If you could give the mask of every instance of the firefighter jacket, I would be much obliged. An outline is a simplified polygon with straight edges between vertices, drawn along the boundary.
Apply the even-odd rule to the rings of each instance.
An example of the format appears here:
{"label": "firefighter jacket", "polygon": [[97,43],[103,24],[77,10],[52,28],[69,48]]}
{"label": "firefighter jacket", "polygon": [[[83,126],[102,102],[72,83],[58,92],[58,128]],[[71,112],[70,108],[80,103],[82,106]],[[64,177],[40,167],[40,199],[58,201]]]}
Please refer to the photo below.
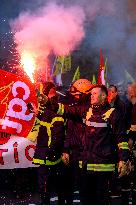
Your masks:
{"label": "firefighter jacket", "polygon": [[50,110],[46,108],[44,108],[44,112],[40,113],[37,117],[39,124],[39,130],[37,139],[37,143],[33,159],[33,163],[37,164],[46,165],[54,165],[60,162],[61,160],[61,156],[64,139],[65,134],[64,123],[64,118],[61,116],[60,116],[53,111]]}
{"label": "firefighter jacket", "polygon": [[70,154],[70,158],[72,162],[77,161],[79,158],[80,160],[80,154],[83,150],[84,131],[84,127],[83,123],[79,121],[75,121],[71,119],[69,119],[68,121],[67,119],[66,129],[66,133],[65,137],[64,144],[63,152],[68,153]]}
{"label": "firefighter jacket", "polygon": [[61,105],[61,109],[66,116],[68,117],[72,117],[73,120],[74,115],[79,116],[81,117],[85,127],[84,141],[82,155],[82,159],[79,163],[80,168],[86,167],[87,170],[96,171],[114,171],[115,169],[115,164],[117,161],[127,161],[128,159],[128,144],[123,121],[121,115],[118,110],[114,109],[116,108],[111,108],[108,103],[105,103],[105,105],[98,106],[94,106],[89,108],[86,107],[88,106],[80,106],[72,108],[70,108],[66,106]]}
{"label": "firefighter jacket", "polygon": [[126,136],[123,122],[120,113],[114,108],[112,108],[107,104],[103,105],[90,107],[87,113],[86,112],[86,117],[84,121],[85,125],[86,146],[84,148],[83,155],[83,159],[80,163],[80,167],[86,167],[87,170],[94,171],[113,171],[115,170],[115,166],[116,160],[118,157],[118,161],[127,161],[128,159],[128,144]]}

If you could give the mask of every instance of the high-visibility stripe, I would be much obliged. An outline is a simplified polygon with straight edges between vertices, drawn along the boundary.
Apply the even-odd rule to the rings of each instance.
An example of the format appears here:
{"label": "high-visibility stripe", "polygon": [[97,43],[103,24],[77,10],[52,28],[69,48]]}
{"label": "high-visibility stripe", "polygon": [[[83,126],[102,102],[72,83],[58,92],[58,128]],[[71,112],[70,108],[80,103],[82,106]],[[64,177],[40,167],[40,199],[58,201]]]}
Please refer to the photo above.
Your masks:
{"label": "high-visibility stripe", "polygon": [[128,146],[128,142],[122,142],[118,144],[118,148],[121,149],[129,149]]}
{"label": "high-visibility stripe", "polygon": [[115,169],[115,164],[87,164],[87,170],[94,171],[114,171]]}
{"label": "high-visibility stripe", "polygon": [[[107,112],[103,114],[103,118],[102,119],[106,121],[107,121],[107,120],[115,109],[116,108],[111,108],[107,111],[105,111]],[[92,109],[92,107],[90,107],[86,115],[86,120],[89,120],[93,114]]]}
{"label": "high-visibility stripe", "polygon": [[92,111],[92,107],[90,107],[86,115],[86,120],[89,120],[93,114]]}
{"label": "high-visibility stripe", "polygon": [[101,119],[104,119],[106,122],[107,120],[115,109],[116,108],[110,108],[107,112],[103,114],[103,118]]}
{"label": "high-visibility stripe", "polygon": [[45,107],[45,105],[38,103],[38,113],[44,113]]}
{"label": "high-visibility stripe", "polygon": [[33,158],[33,163],[35,164],[46,165],[50,166],[48,165],[55,165],[61,162],[61,158],[59,158],[59,159],[55,161],[45,160],[37,159]]}
{"label": "high-visibility stripe", "polygon": [[98,127],[107,127],[107,123],[103,123],[95,122],[85,121],[85,123],[87,126]]}
{"label": "high-visibility stripe", "polygon": [[64,122],[64,119],[61,117],[56,117],[52,119],[51,123],[46,122],[42,121],[40,121],[40,125],[45,126],[47,130],[47,133],[49,137],[48,144],[49,147],[51,143],[51,127],[53,127],[53,124],[58,121],[60,121]]}
{"label": "high-visibility stripe", "polygon": [[[87,170],[92,171],[114,171],[115,169],[115,164],[87,164]],[[82,161],[79,161],[79,167],[82,168]]]}
{"label": "high-visibility stripe", "polygon": [[82,161],[79,161],[79,168],[82,168]]}
{"label": "high-visibility stripe", "polygon": [[51,142],[51,123],[46,122],[42,121],[40,121],[40,125],[45,126],[46,127],[48,136],[49,136],[48,145],[49,146]]}
{"label": "high-visibility stripe", "polygon": [[59,115],[63,115],[64,113],[64,105],[62,103],[58,103],[59,107],[57,113]]}

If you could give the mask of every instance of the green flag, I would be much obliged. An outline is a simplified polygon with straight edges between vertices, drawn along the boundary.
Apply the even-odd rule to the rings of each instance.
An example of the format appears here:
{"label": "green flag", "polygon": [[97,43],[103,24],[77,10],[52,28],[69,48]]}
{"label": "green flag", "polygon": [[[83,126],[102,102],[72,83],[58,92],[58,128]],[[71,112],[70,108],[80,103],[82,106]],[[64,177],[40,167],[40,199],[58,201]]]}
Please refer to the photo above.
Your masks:
{"label": "green flag", "polygon": [[72,82],[76,81],[77,80],[80,78],[80,73],[79,66],[78,66],[73,77]]}
{"label": "green flag", "polygon": [[71,68],[71,56],[69,56],[71,55],[67,56],[64,58],[64,62],[62,70],[62,73],[64,73],[70,70]]}

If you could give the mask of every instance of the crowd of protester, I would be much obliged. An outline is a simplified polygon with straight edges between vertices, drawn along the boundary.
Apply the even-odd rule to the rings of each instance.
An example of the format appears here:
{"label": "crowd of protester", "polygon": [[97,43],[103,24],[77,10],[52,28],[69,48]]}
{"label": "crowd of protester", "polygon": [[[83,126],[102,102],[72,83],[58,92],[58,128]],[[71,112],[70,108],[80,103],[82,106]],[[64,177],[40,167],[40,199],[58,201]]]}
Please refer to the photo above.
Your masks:
{"label": "crowd of protester", "polygon": [[[35,128],[35,133],[29,133],[37,135],[37,144],[33,159],[33,163],[40,166],[37,168],[31,168],[25,171],[20,168],[20,171],[16,170],[8,172],[8,175],[12,176],[10,179],[11,188],[17,190],[22,194],[25,189],[21,186],[27,187],[32,186],[40,195],[40,205],[50,205],[51,192],[56,192],[58,199],[58,205],[73,205],[73,194],[75,190],[79,192],[80,201],[82,205],[107,205],[111,203],[110,196],[117,195],[121,197],[121,205],[129,205],[130,191],[133,204],[135,204],[136,198],[136,190],[135,161],[136,153],[135,149],[136,125],[136,83],[128,84],[124,93],[120,93],[116,85],[109,85],[107,89],[104,85],[93,85],[86,79],[79,79],[70,85],[69,89],[65,92],[65,96],[58,95],[56,91],[57,87],[51,82],[44,83],[42,92],[38,98],[39,108],[37,111],[31,107],[30,112],[34,112],[38,122]],[[29,173],[34,169],[32,182],[28,186]],[[5,178],[6,171],[2,170],[1,172]],[[20,178],[23,178],[23,182],[21,182]],[[7,183],[3,183],[6,187]]]}

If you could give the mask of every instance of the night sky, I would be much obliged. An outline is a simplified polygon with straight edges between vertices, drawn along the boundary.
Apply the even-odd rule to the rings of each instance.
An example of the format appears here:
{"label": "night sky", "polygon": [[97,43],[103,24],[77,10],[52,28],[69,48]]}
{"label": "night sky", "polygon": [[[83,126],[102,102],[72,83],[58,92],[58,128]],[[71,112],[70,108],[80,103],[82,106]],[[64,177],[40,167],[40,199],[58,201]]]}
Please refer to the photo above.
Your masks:
{"label": "night sky", "polygon": [[[99,49],[102,48],[104,57],[108,57],[108,65],[110,70],[109,75],[110,80],[117,83],[124,80],[125,76],[124,71],[127,70],[134,78],[136,81],[136,71],[135,73],[136,65],[135,61],[136,53],[136,0],[131,1],[127,0],[116,0],[110,1],[112,5],[108,4],[109,0],[98,1],[88,0],[60,0],[57,1],[58,3],[65,3],[66,6],[70,5],[77,4],[83,7],[87,16],[86,20],[85,29],[86,35],[84,39],[80,45],[73,54],[73,70],[67,74],[68,78],[72,76],[78,64],[81,68],[81,77],[86,77],[90,79],[93,73],[97,75],[97,70],[99,66]],[[10,51],[12,46],[11,45],[13,36],[10,29],[9,22],[11,19],[15,19],[20,13],[27,10],[36,11],[37,8],[42,6],[48,1],[44,0],[0,0],[0,66],[5,70],[5,64],[14,57]],[[111,11],[114,13],[111,16]]]}

